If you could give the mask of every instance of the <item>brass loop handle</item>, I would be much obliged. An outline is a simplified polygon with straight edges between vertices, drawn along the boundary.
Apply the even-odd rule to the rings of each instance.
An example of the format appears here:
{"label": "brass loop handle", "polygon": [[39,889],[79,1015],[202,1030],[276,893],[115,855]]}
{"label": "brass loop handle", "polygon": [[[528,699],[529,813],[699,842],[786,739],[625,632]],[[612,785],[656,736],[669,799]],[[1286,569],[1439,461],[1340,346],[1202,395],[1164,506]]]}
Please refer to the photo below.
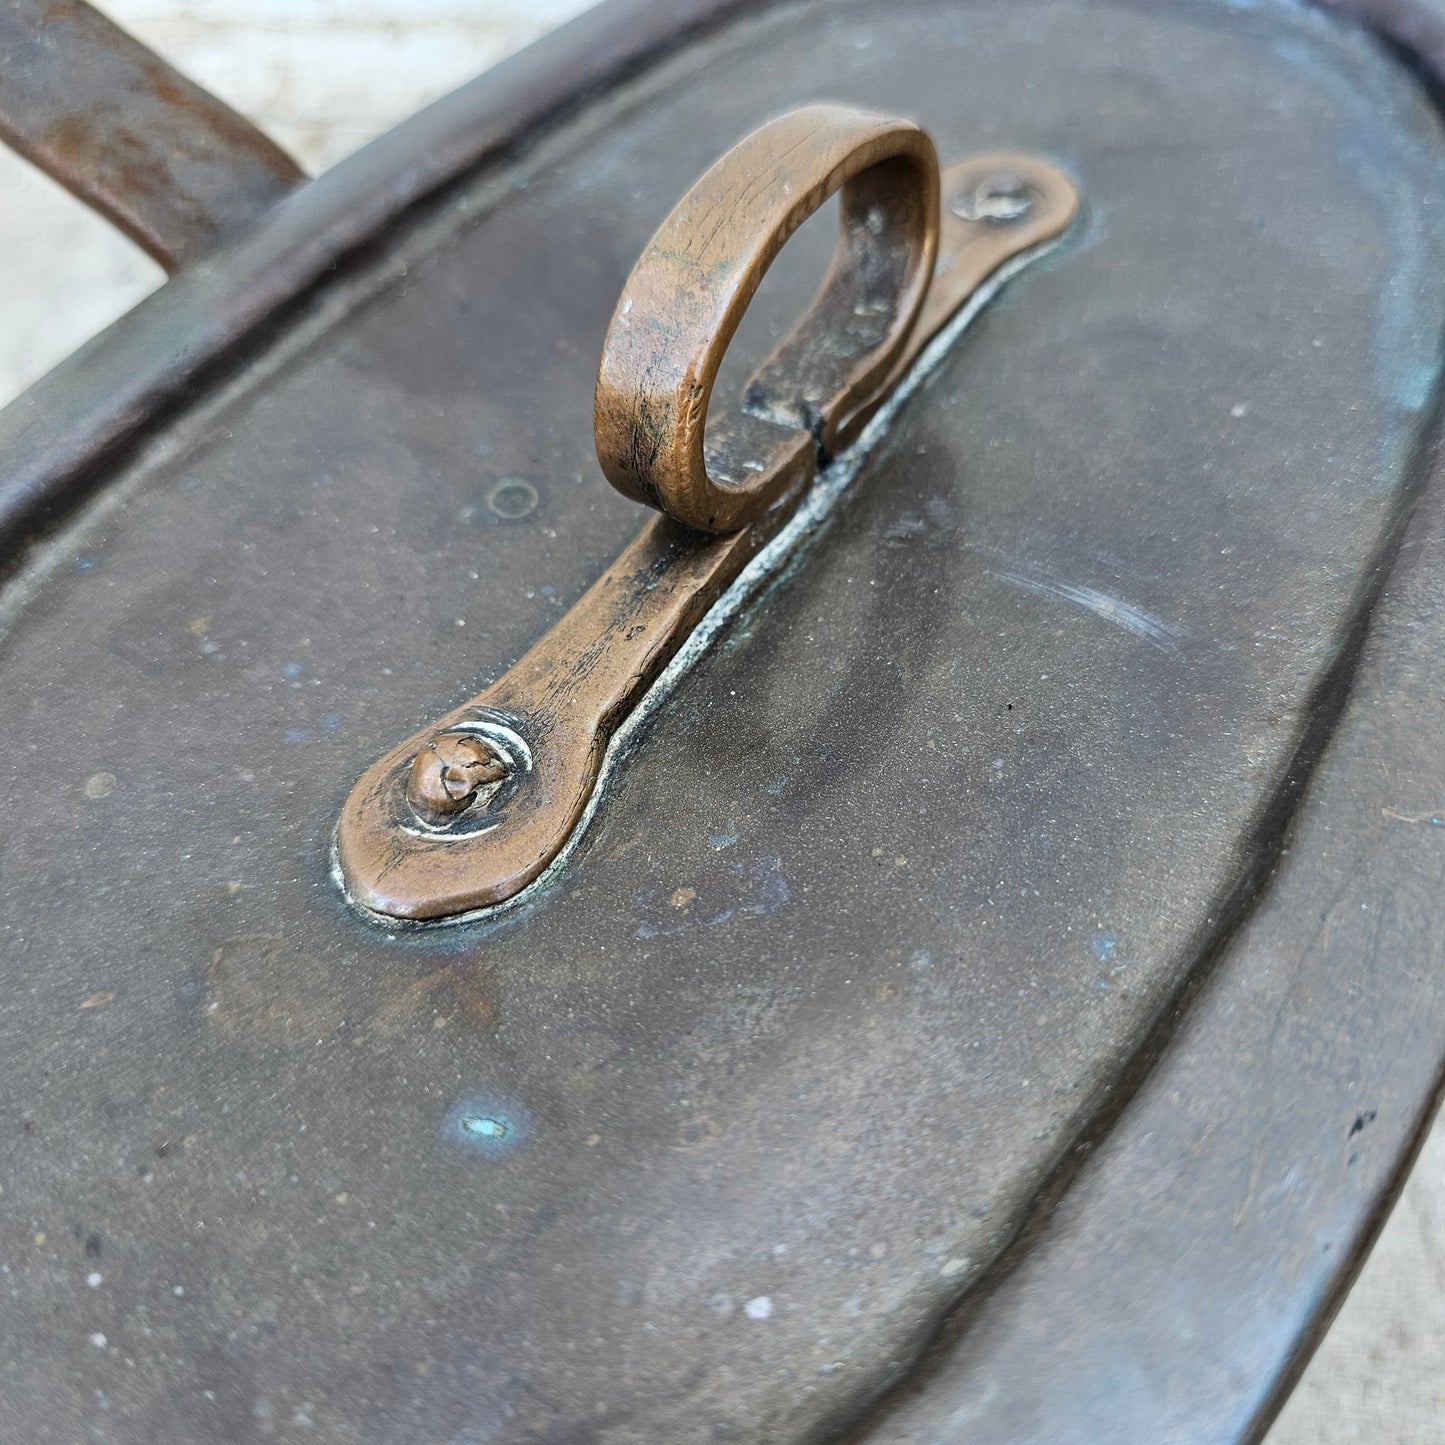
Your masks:
{"label": "brass loop handle", "polygon": [[[840,426],[879,390],[905,347],[924,301],[938,249],[940,178],[936,149],[925,131],[908,121],[834,104],[798,108],[758,129],[706,171],[658,228],[624,286],[602,352],[593,414],[597,454],[605,476],[619,491],[701,531],[732,532],[752,522],[836,449]],[[709,403],[722,358],[765,272],[799,226],[841,189],[841,233],[829,270],[804,317],[744,387],[742,412],[708,422]]]}

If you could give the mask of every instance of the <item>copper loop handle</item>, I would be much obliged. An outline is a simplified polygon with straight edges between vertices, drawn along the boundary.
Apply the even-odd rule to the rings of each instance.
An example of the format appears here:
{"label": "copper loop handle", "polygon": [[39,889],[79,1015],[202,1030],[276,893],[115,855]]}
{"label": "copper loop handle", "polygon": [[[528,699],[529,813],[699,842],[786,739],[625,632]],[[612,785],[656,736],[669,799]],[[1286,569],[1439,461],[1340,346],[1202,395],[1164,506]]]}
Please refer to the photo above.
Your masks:
{"label": "copper loop handle", "polygon": [[[932,275],[938,245],[940,180],[936,149],[925,131],[908,121],[834,104],[799,108],[757,129],[705,172],[662,223],[626,282],[604,344],[595,398],[594,425],[597,454],[605,476],[619,491],[703,532],[729,532],[749,524],[836,448],[839,425],[879,390],[909,339]],[[805,316],[745,386],[742,412],[707,424],[710,398],[723,356],[764,274],[798,226],[841,189],[841,235],[829,269]]]}
{"label": "copper loop handle", "polygon": [[[822,104],[795,111],[755,131],[709,170],[659,228],[627,282],[604,346],[595,401],[595,437],[602,469],[617,489],[661,511],[579,599],[497,681],[382,756],[357,782],[337,821],[334,860],[353,900],[387,919],[445,920],[516,899],[558,858],[593,803],[609,743],[715,602],[772,541],[783,541],[819,462],[854,441],[944,326],[995,277],[1065,231],[1079,201],[1069,177],[1035,156],[975,156],[940,171],[931,140],[912,122]],[[803,221],[841,190],[841,238],[821,286],[802,319],[745,385],[742,408],[708,422],[708,408],[721,360],[767,267]]]}

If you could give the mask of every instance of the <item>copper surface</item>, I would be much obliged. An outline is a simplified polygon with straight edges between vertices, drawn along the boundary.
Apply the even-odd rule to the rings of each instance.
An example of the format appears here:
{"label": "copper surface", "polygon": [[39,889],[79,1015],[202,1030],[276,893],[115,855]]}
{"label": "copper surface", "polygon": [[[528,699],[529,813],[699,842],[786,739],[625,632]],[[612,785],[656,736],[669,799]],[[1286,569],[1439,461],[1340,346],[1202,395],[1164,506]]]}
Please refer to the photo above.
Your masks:
{"label": "copper surface", "polygon": [[[1031,156],[977,156],[938,172],[931,141],[915,127],[839,106],[797,110],[759,129],[704,174],[652,239],[623,291],[603,353],[596,402],[597,453],[618,488],[664,509],[571,609],[498,682],[379,759],[360,779],[343,808],[335,834],[336,858],[349,897],[374,913],[412,920],[442,919],[502,903],[534,881],[559,854],[587,809],[616,730],[722,592],[793,515],[821,459],[851,443],[943,325],[1005,263],[1063,233],[1077,211],[1077,192],[1063,172]],[[807,314],[745,387],[746,416],[727,419],[725,445],[704,449],[702,433],[717,365],[763,272],[799,223],[843,185],[842,238],[827,278]],[[731,530],[717,534],[685,524],[702,515],[712,527],[725,517]]]}

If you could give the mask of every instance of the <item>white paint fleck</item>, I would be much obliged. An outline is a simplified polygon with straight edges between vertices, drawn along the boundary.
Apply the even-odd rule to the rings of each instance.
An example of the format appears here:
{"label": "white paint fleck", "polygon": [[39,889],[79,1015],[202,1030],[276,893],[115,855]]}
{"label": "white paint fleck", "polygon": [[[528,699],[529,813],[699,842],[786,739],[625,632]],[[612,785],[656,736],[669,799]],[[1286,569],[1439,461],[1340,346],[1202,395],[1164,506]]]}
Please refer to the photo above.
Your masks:
{"label": "white paint fleck", "polygon": [[114,774],[107,772],[98,772],[87,779],[84,785],[83,790],[86,797],[93,800],[98,800],[109,796],[115,789],[117,780]]}
{"label": "white paint fleck", "polygon": [[108,1340],[105,1334],[100,1332],[96,1332],[90,1336],[91,1342],[97,1349],[104,1350],[108,1344]]}
{"label": "white paint fleck", "polygon": [[87,1275],[86,1284],[92,1289],[97,1288],[103,1283],[103,1275],[97,1271],[93,1271]]}
{"label": "white paint fleck", "polygon": [[939,1267],[939,1274],[945,1278],[953,1278],[967,1271],[971,1262],[968,1256],[956,1256],[944,1260]]}
{"label": "white paint fleck", "polygon": [[769,1318],[774,1310],[770,1296],[758,1296],[748,1301],[745,1307],[745,1312],[749,1318],[756,1320],[764,1320]]}

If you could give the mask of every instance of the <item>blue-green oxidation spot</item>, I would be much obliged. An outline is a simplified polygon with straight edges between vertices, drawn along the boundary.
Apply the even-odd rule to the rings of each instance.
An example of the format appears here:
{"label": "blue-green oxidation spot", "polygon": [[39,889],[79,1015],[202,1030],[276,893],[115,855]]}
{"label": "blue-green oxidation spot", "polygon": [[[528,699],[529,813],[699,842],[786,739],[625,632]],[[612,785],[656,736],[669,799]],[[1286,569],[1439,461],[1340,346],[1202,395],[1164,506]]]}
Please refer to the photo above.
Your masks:
{"label": "blue-green oxidation spot", "polygon": [[467,1114],[462,1117],[460,1125],[463,1132],[472,1137],[500,1140],[506,1137],[511,1130],[505,1121],[486,1115]]}
{"label": "blue-green oxidation spot", "polygon": [[1432,363],[1414,362],[1402,365],[1396,385],[1396,398],[1399,405],[1408,412],[1419,412],[1424,410],[1428,403],[1438,374],[1437,369]]}
{"label": "blue-green oxidation spot", "polygon": [[466,1152],[494,1158],[503,1158],[513,1153],[530,1134],[531,1114],[513,1101],[488,1095],[477,1095],[464,1098],[452,1106],[443,1120],[441,1134],[446,1141]]}
{"label": "blue-green oxidation spot", "polygon": [[1117,935],[1111,933],[1099,932],[1094,935],[1091,941],[1091,950],[1096,960],[1100,962],[1111,962],[1114,958],[1118,949],[1119,939]]}

